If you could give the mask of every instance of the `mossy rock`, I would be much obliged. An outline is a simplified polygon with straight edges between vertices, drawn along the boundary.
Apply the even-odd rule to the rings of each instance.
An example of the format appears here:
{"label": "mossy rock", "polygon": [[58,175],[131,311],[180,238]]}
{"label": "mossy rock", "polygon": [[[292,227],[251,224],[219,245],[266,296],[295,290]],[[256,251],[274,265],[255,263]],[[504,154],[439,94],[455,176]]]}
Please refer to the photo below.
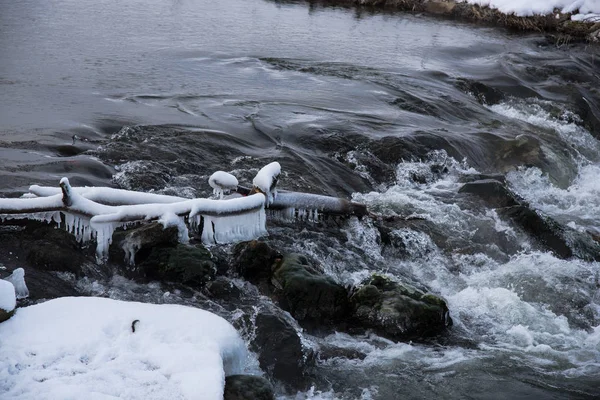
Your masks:
{"label": "mossy rock", "polygon": [[236,272],[245,279],[254,284],[265,286],[270,281],[272,273],[272,268],[274,263],[281,258],[280,254],[266,243],[261,241],[253,240],[252,241],[242,242],[236,245],[233,249],[233,266]]}
{"label": "mossy rock", "polygon": [[174,247],[156,247],[152,249],[148,257],[138,267],[148,278],[176,282],[191,285],[202,286],[214,279],[216,272],[216,266],[209,251],[205,248],[180,244]]}
{"label": "mossy rock", "polygon": [[299,322],[314,323],[321,325],[327,325],[345,319],[349,313],[348,292],[344,287],[336,283],[332,278],[327,276],[310,265],[306,257],[296,254],[288,254],[275,267],[272,282],[277,289],[276,295],[282,308],[290,312]]}
{"label": "mossy rock", "polygon": [[356,324],[366,329],[372,329],[382,335],[394,340],[404,340],[421,338],[438,334],[451,324],[448,308],[445,301],[439,297],[429,293],[425,293],[409,285],[398,283],[378,274],[374,274],[361,285],[352,295],[350,299],[353,309],[353,319]]}
{"label": "mossy rock", "polygon": [[162,224],[155,222],[145,224],[124,230],[118,230],[114,232],[109,252],[110,259],[118,263],[124,263],[128,265],[130,263],[129,256],[124,249],[135,250],[134,260],[135,264],[139,264],[148,258],[153,249],[157,247],[174,247],[179,244],[177,227],[172,227],[164,228]]}

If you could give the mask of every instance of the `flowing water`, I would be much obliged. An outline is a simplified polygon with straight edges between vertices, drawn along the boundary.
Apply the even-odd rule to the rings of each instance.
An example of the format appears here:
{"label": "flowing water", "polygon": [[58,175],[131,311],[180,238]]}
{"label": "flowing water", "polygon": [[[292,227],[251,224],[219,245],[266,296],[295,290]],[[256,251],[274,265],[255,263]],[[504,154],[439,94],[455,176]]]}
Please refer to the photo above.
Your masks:
{"label": "flowing water", "polygon": [[[538,211],[579,232],[600,230],[600,61],[598,48],[575,44],[557,47],[541,35],[522,35],[418,15],[328,7],[296,1],[236,0],[130,0],[123,2],[104,0],[0,1],[0,194],[10,196],[24,192],[30,184],[55,184],[65,175],[76,185],[110,185],[191,196],[208,195],[207,176],[219,169],[234,172],[242,182],[249,182],[258,167],[277,159],[284,170],[281,187],[353,198],[381,215],[411,217],[410,222],[390,226],[390,243],[385,244],[374,221],[352,219],[339,224],[334,233],[306,223],[270,225],[271,240],[282,248],[308,254],[340,283],[356,283],[376,270],[444,296],[455,324],[447,336],[430,343],[394,343],[374,335],[358,336],[336,333],[321,337],[303,334],[307,343],[345,348],[364,353],[364,359],[332,358],[318,363],[314,389],[280,397],[292,399],[507,398],[592,398],[600,395],[600,263],[558,258],[492,209],[458,192],[463,182],[479,174],[503,174],[509,187]],[[157,287],[118,282],[108,289],[98,283],[80,282],[90,292],[137,300],[164,296]],[[171,301],[188,302],[171,295]]]}

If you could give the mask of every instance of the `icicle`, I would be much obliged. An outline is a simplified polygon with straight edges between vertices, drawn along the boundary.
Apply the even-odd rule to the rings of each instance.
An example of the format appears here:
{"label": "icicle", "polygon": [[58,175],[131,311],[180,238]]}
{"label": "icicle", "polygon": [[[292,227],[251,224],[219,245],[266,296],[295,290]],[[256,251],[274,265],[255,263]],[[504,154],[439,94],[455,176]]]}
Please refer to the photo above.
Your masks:
{"label": "icicle", "polygon": [[96,233],[96,237],[97,245],[96,251],[97,261],[101,263],[105,262],[108,258],[109,247],[112,242],[112,236],[116,228],[121,225],[117,223],[98,223],[93,226]]}
{"label": "icicle", "polygon": [[214,244],[215,242],[212,217],[208,216],[202,216],[204,221],[203,225],[203,229],[201,237],[202,242],[207,245]]}
{"label": "icicle", "polygon": [[[265,210],[261,207],[259,210],[238,215],[222,216],[205,218],[205,228],[202,239],[204,243],[230,243],[254,239],[267,233],[265,225],[266,221]],[[213,231],[214,238],[211,242],[210,231]],[[205,242],[205,238],[210,241]],[[207,230],[207,224],[209,227]]]}
{"label": "icicle", "polygon": [[18,268],[13,271],[11,275],[4,280],[11,282],[15,288],[16,299],[21,299],[25,298],[29,296],[29,291],[26,285],[24,277],[25,273],[24,268]]}

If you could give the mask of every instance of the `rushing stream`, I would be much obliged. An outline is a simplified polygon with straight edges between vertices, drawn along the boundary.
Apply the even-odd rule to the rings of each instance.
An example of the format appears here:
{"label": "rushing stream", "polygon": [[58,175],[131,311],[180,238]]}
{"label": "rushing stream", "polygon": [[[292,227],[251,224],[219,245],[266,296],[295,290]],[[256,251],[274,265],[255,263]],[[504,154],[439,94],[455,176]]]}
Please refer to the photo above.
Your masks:
{"label": "rushing stream", "polygon": [[[360,336],[339,333],[302,336],[312,346],[334,346],[363,354],[357,358],[335,357],[318,361],[313,389],[297,394],[278,392],[285,399],[526,398],[592,398],[600,395],[600,263],[575,257],[559,258],[489,206],[459,191],[464,182],[480,174],[500,174],[508,187],[538,211],[579,233],[600,231],[600,53],[597,47],[574,44],[558,47],[540,35],[523,35],[423,16],[320,6],[297,1],[235,0],[131,0],[120,2],[105,0],[0,0],[0,196],[14,196],[32,184],[55,185],[66,175],[74,185],[103,185],[196,197],[210,194],[206,179],[215,170],[230,171],[247,184],[260,166],[276,159],[283,167],[280,187],[355,199],[382,216],[408,217],[409,222],[390,226],[386,241],[374,221],[351,219],[339,223],[334,234],[315,223],[273,223],[269,228],[272,244],[310,256],[339,282],[353,285],[376,270],[439,294],[447,300],[454,325],[444,337],[425,343],[395,343],[374,335]],[[123,299],[165,301],[159,286],[114,279],[110,282],[78,281],[81,290]],[[194,305],[192,300],[172,294],[168,301]]]}

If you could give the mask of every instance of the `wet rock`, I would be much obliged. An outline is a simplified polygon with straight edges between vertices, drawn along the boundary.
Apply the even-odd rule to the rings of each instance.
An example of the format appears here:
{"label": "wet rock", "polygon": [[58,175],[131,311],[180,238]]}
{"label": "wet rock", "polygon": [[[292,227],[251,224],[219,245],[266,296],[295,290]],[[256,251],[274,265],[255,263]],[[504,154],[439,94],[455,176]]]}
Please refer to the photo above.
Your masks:
{"label": "wet rock", "polygon": [[273,400],[275,399],[272,385],[265,379],[259,376],[245,375],[232,375],[225,378],[224,396],[223,400]]}
{"label": "wet rock", "polygon": [[283,309],[288,311],[301,323],[315,324],[319,326],[324,326],[344,320],[347,316],[349,311],[348,294],[346,289],[327,276],[310,265],[306,257],[296,254],[288,254],[275,266],[272,282],[277,289],[275,295],[279,300],[280,305]]}
{"label": "wet rock", "polygon": [[333,358],[337,358],[356,359],[363,360],[368,355],[356,349],[347,348],[330,345],[322,345],[319,351],[318,355],[321,360],[328,360]]}
{"label": "wet rock", "polygon": [[258,286],[263,290],[268,290],[268,283],[271,279],[273,266],[276,261],[281,258],[281,254],[264,242],[254,240],[247,242],[243,242],[236,245],[233,250],[233,268],[238,274],[248,281]]}
{"label": "wet rock", "polygon": [[573,256],[573,252],[564,239],[564,229],[552,219],[543,217],[528,207],[523,205],[515,206],[499,210],[499,215],[510,219],[543,246],[554,253],[558,258],[569,258]]}
{"label": "wet rock", "polygon": [[86,259],[81,250],[81,246],[77,242],[74,236],[63,230],[50,225],[43,224],[36,226],[31,225],[21,234],[22,240],[21,246],[26,251],[26,260],[31,266],[42,270],[53,271],[70,272],[79,276],[83,275],[81,269]]}
{"label": "wet rock", "polygon": [[209,282],[206,286],[206,288],[211,299],[234,300],[240,298],[242,294],[241,290],[229,279],[223,276],[219,276],[213,281]]}
{"label": "wet rock", "polygon": [[315,360],[314,351],[304,346],[298,331],[291,319],[278,310],[274,309],[261,308],[256,315],[254,337],[250,344],[252,350],[258,352],[260,367],[271,377],[282,382],[289,388],[297,390],[305,389],[309,381],[309,375]]}
{"label": "wet rock", "polygon": [[482,104],[489,105],[493,105],[499,103],[503,101],[505,97],[504,93],[497,89],[480,82],[475,81],[467,79],[458,79],[456,84],[458,88],[467,93],[471,94]]}
{"label": "wet rock", "polygon": [[179,244],[177,227],[169,227],[165,229],[162,224],[153,222],[125,230],[116,231],[113,235],[113,239],[109,251],[110,260],[118,263],[127,265],[140,263],[147,259],[153,249],[157,247],[174,247]]}
{"label": "wet rock", "polygon": [[460,176],[459,182],[463,183],[467,183],[491,179],[498,181],[502,184],[506,184],[506,180],[504,175],[500,174],[481,174],[468,174]]}
{"label": "wet rock", "polygon": [[214,279],[216,272],[216,267],[208,250],[202,246],[192,246],[183,244],[179,244],[175,247],[154,247],[147,258],[137,266],[137,270],[150,279],[163,280],[195,286],[203,286],[208,282]]}
{"label": "wet rock", "polygon": [[452,323],[447,305],[444,300],[432,294],[425,293],[411,286],[394,282],[382,276],[375,274],[356,289],[351,298],[353,309],[353,318],[358,325],[368,329],[372,329],[382,335],[394,340],[403,340],[419,338],[439,334]]}
{"label": "wet rock", "polygon": [[511,207],[519,204],[515,197],[515,195],[508,190],[502,182],[492,179],[485,179],[482,180],[466,183],[459,189],[459,193],[468,193],[473,194],[483,199],[489,207],[497,208],[502,207]]}

